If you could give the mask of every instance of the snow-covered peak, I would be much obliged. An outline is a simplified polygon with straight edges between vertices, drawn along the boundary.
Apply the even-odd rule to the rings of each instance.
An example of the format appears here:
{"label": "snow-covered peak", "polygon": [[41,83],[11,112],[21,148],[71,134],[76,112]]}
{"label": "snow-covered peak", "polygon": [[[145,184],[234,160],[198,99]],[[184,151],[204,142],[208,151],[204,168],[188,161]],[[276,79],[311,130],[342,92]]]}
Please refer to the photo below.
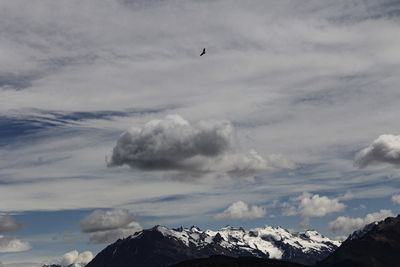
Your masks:
{"label": "snow-covered peak", "polygon": [[153,228],[167,237],[173,238],[181,241],[187,246],[195,246],[200,248],[212,244],[217,244],[222,247],[232,250],[244,250],[255,256],[266,256],[270,258],[282,259],[288,248],[305,254],[312,253],[320,253],[334,250],[342,243],[339,241],[331,240],[314,230],[310,230],[299,232],[292,232],[280,227],[274,227],[266,225],[265,227],[251,229],[247,231],[242,228],[235,228],[229,225],[217,231],[210,230],[208,229],[204,231],[197,227],[185,228],[181,227],[176,229],[169,229],[163,226],[158,226]]}

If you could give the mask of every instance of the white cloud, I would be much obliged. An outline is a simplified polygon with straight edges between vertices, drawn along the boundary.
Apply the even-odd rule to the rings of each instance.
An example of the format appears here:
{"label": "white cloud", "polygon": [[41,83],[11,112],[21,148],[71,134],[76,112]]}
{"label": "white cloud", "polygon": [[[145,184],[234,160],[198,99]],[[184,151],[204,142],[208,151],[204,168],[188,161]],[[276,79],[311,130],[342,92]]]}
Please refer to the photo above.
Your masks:
{"label": "white cloud", "polygon": [[298,207],[298,211],[302,216],[307,217],[322,217],[329,214],[336,212],[342,211],[346,206],[338,201],[338,199],[330,199],[325,196],[321,196],[321,197],[317,194],[313,195],[309,194],[303,194],[301,197],[300,203]]}
{"label": "white cloud", "polygon": [[61,258],[57,263],[58,264],[62,266],[60,267],[66,267],[72,265],[75,267],[83,267],[87,264],[93,259],[93,255],[91,251],[85,251],[81,253],[80,254],[77,250],[73,250],[64,254]]}
{"label": "white cloud", "polygon": [[333,232],[343,232],[349,234],[355,231],[360,229],[366,225],[376,221],[380,221],[388,217],[394,216],[391,210],[386,210],[382,209],[378,212],[368,214],[363,218],[357,217],[359,218],[354,218],[342,216],[340,216],[335,220],[329,223],[329,229]]}
{"label": "white cloud", "polygon": [[381,135],[375,140],[374,140],[372,144],[366,148],[362,150],[356,155],[355,160],[356,165],[362,168],[366,167],[370,165],[382,163],[387,163],[392,164],[396,166],[400,166],[400,136],[385,134],[386,135]]}
{"label": "white cloud", "polygon": [[214,218],[217,219],[242,219],[247,220],[252,219],[261,218],[265,216],[267,212],[264,208],[254,205],[250,207],[244,202],[242,201],[239,201],[232,203],[228,208],[221,213],[215,215]]}
{"label": "white cloud", "polygon": [[392,202],[397,203],[395,204],[400,204],[400,195],[393,195],[392,198]]}
{"label": "white cloud", "polygon": [[90,214],[80,221],[80,226],[82,231],[89,234],[89,239],[90,243],[96,244],[105,243],[111,243],[117,240],[117,239],[126,237],[135,233],[143,229],[137,221],[139,219],[134,215],[128,211],[123,209],[114,209],[107,211],[97,210]]}
{"label": "white cloud", "polygon": [[231,123],[227,121],[201,121],[193,125],[178,115],[169,115],[163,120],[154,120],[147,123],[140,129],[133,128],[123,134],[118,140],[108,165],[112,167],[126,164],[132,168],[151,171],[175,171],[182,172],[181,177],[196,177],[216,172],[233,176],[248,176],[256,173],[294,167],[289,161],[281,156],[271,156],[266,159],[262,157],[253,149],[248,153],[237,152],[234,129]]}
{"label": "white cloud", "polygon": [[306,225],[310,221],[306,218],[313,217],[322,217],[332,213],[337,212],[344,210],[346,206],[342,203],[336,198],[331,199],[326,196],[321,196],[317,194],[313,195],[305,192],[301,195],[291,200],[299,201],[297,208],[291,204],[286,202],[282,205],[283,209],[283,216],[293,216],[299,214],[306,219],[302,224]]}
{"label": "white cloud", "polygon": [[11,252],[18,252],[23,251],[30,250],[32,247],[29,242],[26,242],[19,239],[15,237],[11,237],[0,235],[0,253]]}

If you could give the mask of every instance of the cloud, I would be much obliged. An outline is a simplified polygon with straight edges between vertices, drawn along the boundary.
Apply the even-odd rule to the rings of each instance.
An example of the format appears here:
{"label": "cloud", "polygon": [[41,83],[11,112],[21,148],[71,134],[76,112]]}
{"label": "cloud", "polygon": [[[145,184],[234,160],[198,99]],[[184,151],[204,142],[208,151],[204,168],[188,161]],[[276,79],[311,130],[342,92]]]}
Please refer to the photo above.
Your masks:
{"label": "cloud", "polygon": [[366,225],[376,221],[380,221],[388,217],[394,216],[391,210],[388,210],[382,209],[378,212],[368,214],[363,218],[357,217],[359,218],[354,218],[342,216],[339,217],[335,220],[329,223],[329,229],[333,232],[343,232],[349,234],[355,231],[360,229]]}
{"label": "cloud", "polygon": [[15,237],[11,237],[0,235],[0,253],[11,252],[18,252],[23,251],[30,250],[32,247],[29,242],[25,242]]}
{"label": "cloud", "polygon": [[392,202],[397,203],[395,204],[400,204],[400,195],[393,195],[392,198]]}
{"label": "cloud", "polygon": [[386,134],[384,135],[380,135],[369,147],[365,148],[358,153],[355,158],[355,163],[358,167],[363,168],[371,165],[383,163],[387,163],[391,164],[395,166],[400,166],[400,135],[394,135]]}
{"label": "cloud", "polygon": [[118,140],[108,164],[109,167],[127,165],[135,169],[150,171],[177,171],[192,176],[200,176],[207,173],[220,172],[233,176],[246,176],[260,172],[292,167],[290,162],[281,156],[272,156],[266,159],[262,157],[253,149],[248,153],[236,152],[235,135],[233,125],[227,121],[201,121],[195,124],[191,124],[178,115],[169,115],[163,120],[154,120],[147,123],[140,129],[132,128],[123,134]]}
{"label": "cloud", "polygon": [[89,242],[93,244],[111,243],[117,240],[117,239],[126,237],[135,233],[136,232],[141,230],[142,228],[137,221],[139,219],[128,211],[123,209],[115,209],[107,211],[97,210],[93,212],[79,222],[82,231],[89,234]]}
{"label": "cloud", "polygon": [[23,226],[23,224],[19,222],[16,221],[12,216],[6,215],[0,215],[0,253],[5,252],[14,252],[25,251],[31,249],[31,246],[29,242],[25,242],[15,237],[11,237],[2,235],[3,234],[16,232],[20,231]]}
{"label": "cloud", "polygon": [[325,196],[321,196],[321,197],[317,194],[313,195],[305,193],[301,196],[301,200],[298,208],[298,212],[304,217],[322,217],[331,213],[342,211],[346,206],[338,201],[338,199],[330,199]]}
{"label": "cloud", "polygon": [[267,212],[264,208],[259,207],[255,205],[249,207],[245,202],[241,201],[237,201],[237,202],[232,203],[228,208],[221,213],[215,215],[214,218],[217,219],[243,219],[245,220],[261,218],[265,216]]}
{"label": "cloud", "polygon": [[6,215],[0,215],[0,234],[10,233],[14,232],[18,232],[23,226],[23,224],[19,222],[16,221],[12,216]]}
{"label": "cloud", "polygon": [[93,258],[93,255],[91,251],[85,251],[81,253],[80,253],[76,250],[74,250],[64,254],[57,263],[58,264],[62,266],[60,267],[66,267],[72,265],[75,267],[82,267],[89,263]]}
{"label": "cloud", "polygon": [[309,221],[308,217],[322,217],[332,213],[341,211],[347,207],[336,198],[331,199],[326,196],[321,196],[317,194],[313,195],[306,192],[292,200],[299,201],[297,208],[289,203],[286,202],[282,205],[284,209],[283,211],[283,215],[288,216],[293,216],[299,214],[303,217],[307,219],[302,222],[302,226],[308,225]]}

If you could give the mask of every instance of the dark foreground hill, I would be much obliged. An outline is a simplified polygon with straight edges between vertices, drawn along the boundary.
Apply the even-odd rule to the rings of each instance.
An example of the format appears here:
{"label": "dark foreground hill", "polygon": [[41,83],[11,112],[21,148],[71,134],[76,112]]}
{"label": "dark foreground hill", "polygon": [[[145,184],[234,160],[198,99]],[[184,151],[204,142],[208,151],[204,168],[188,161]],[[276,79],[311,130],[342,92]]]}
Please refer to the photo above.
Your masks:
{"label": "dark foreground hill", "polygon": [[205,266],[210,267],[265,267],[263,266],[270,267],[305,267],[307,266],[295,263],[282,261],[278,260],[257,258],[255,257],[240,257],[236,258],[227,256],[215,255],[208,258],[188,260],[171,266],[172,267],[201,267]]}
{"label": "dark foreground hill", "polygon": [[360,231],[356,232],[347,239],[333,254],[323,261],[318,264],[318,266],[329,267],[396,267],[400,266],[400,215],[395,218],[388,218],[381,222],[372,224],[366,227],[366,231]]}

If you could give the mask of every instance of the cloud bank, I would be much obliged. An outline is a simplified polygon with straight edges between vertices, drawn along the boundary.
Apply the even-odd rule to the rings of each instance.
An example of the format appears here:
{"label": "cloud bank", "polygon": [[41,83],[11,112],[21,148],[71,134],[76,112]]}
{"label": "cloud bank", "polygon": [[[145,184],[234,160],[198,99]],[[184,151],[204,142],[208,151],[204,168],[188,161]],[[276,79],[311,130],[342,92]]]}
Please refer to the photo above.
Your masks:
{"label": "cloud bank", "polygon": [[384,135],[380,135],[369,147],[365,148],[358,153],[355,158],[355,163],[358,167],[363,168],[373,164],[388,163],[398,167],[400,164],[400,135],[394,135],[386,134]]}
{"label": "cloud bank", "polygon": [[80,227],[83,232],[89,234],[89,242],[93,244],[111,243],[117,240],[117,239],[126,237],[135,233],[136,232],[141,230],[142,228],[138,222],[137,223],[138,218],[134,215],[128,211],[123,209],[115,209],[107,211],[97,210],[93,212],[89,215],[80,221]]}
{"label": "cloud bank", "polygon": [[366,225],[376,221],[380,221],[388,217],[394,216],[391,210],[388,210],[382,209],[378,212],[368,214],[363,218],[357,217],[359,218],[354,218],[342,216],[339,217],[335,220],[329,223],[329,229],[333,232],[344,232],[348,234],[360,229]]}
{"label": "cloud bank", "polygon": [[178,115],[169,115],[163,120],[152,120],[139,129],[133,128],[122,134],[113,150],[111,158],[108,163],[108,167],[127,165],[134,169],[149,171],[175,171],[183,173],[186,177],[197,177],[209,173],[218,173],[228,175],[232,177],[247,176],[260,172],[294,167],[291,163],[281,156],[272,156],[268,158],[263,158],[254,149],[247,153],[237,152],[234,129],[233,125],[228,121],[201,121],[195,124],[191,124]]}
{"label": "cloud bank", "polygon": [[217,219],[242,219],[247,220],[252,219],[261,218],[265,216],[267,212],[266,210],[258,206],[254,205],[250,207],[244,202],[242,201],[238,201],[233,203],[232,203],[228,208],[221,213],[215,215],[214,218]]}
{"label": "cloud bank", "polygon": [[64,254],[58,261],[57,264],[61,265],[61,267],[65,267],[73,265],[75,267],[82,267],[89,263],[93,258],[94,257],[91,251],[85,251],[81,253],[80,253],[76,250],[74,250]]}

